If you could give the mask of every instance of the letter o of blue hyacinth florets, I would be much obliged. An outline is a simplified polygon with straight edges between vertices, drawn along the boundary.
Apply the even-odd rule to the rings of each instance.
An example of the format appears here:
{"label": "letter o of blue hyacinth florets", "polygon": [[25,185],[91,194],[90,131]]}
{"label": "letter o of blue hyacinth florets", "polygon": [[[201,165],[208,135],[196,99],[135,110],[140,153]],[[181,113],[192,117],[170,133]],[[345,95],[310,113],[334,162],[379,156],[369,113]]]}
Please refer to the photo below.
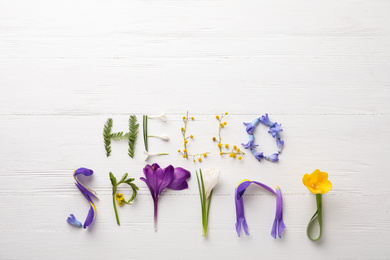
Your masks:
{"label": "letter o of blue hyacinth florets", "polygon": [[[280,133],[284,130],[280,127],[282,126],[276,122],[272,122],[269,118],[267,113],[259,118],[255,118],[252,122],[248,123],[243,123],[246,127],[246,131],[249,135],[249,141],[246,143],[242,143],[242,146],[246,149],[250,149],[251,152],[259,162],[264,158],[265,159],[272,162],[276,162],[279,160],[279,156],[284,146],[284,142],[285,141],[281,140]],[[256,127],[260,123],[261,123],[269,127],[269,132],[276,141],[277,148],[277,152],[269,155],[263,155],[263,153],[257,152],[256,149],[257,145],[254,143],[255,139],[253,133]]]}

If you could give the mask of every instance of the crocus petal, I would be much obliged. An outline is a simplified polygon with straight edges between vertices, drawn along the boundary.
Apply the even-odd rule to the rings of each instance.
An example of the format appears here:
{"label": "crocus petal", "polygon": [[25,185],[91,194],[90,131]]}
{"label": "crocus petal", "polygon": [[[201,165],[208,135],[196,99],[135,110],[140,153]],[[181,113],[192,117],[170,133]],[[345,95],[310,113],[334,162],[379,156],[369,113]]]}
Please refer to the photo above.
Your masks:
{"label": "crocus petal", "polygon": [[84,224],[84,228],[85,228],[91,225],[94,219],[95,219],[96,213],[96,209],[93,203],[91,201],[90,203],[90,209],[87,216],[85,221]]}
{"label": "crocus petal", "polygon": [[73,172],[73,176],[75,180],[79,187],[80,186],[82,187],[78,189],[83,190],[82,193],[85,194],[85,193],[92,197],[97,198],[94,191],[85,187],[78,179],[78,175],[81,174],[86,176],[90,176],[94,173],[93,172],[91,169],[83,168],[78,168]]}
{"label": "crocus petal", "polygon": [[261,123],[270,127],[274,126],[275,123],[269,120],[268,114],[266,112],[266,114],[260,117],[259,120]]}
{"label": "crocus petal", "polygon": [[73,214],[69,214],[71,215],[67,218],[67,222],[70,224],[78,227],[82,227],[82,226],[81,222],[78,221]]}
{"label": "crocus petal", "polygon": [[170,165],[164,169],[164,170],[160,168],[156,170],[157,179],[158,183],[158,192],[157,196],[159,196],[164,189],[170,184],[173,178],[174,171],[174,167],[171,165]]}
{"label": "crocus petal", "polygon": [[284,146],[284,141],[279,139],[276,140],[276,142],[279,155],[281,153]]}
{"label": "crocus petal", "polygon": [[190,172],[180,167],[176,167],[175,169],[174,167],[174,172],[173,177],[170,183],[167,187],[168,189],[177,190],[182,190],[188,188],[187,179],[189,179],[191,175]]}
{"label": "crocus petal", "polygon": [[213,168],[211,169],[207,169],[204,175],[203,174],[203,178],[205,189],[205,193],[206,199],[208,198],[211,192],[214,188],[218,182],[219,180],[220,175],[220,171]]}
{"label": "crocus petal", "polygon": [[252,134],[252,133],[255,129],[257,125],[258,125],[260,121],[259,122],[259,118],[255,118],[251,123],[244,123],[246,122],[242,123],[246,126],[246,130],[248,134]]}
{"label": "crocus petal", "polygon": [[264,156],[265,159],[269,161],[274,162],[278,161],[278,154],[276,153],[273,154]]}

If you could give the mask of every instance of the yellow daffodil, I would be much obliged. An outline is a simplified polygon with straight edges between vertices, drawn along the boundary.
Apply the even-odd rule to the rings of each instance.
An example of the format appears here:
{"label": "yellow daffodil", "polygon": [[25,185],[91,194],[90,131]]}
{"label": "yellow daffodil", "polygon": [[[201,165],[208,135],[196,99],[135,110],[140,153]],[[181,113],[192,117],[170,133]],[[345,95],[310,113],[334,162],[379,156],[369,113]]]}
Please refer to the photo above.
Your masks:
{"label": "yellow daffodil", "polygon": [[318,169],[316,169],[313,173],[309,174],[305,174],[302,179],[304,185],[314,194],[324,194],[328,192],[332,189],[332,184],[328,179],[328,173],[324,172],[322,172]]}

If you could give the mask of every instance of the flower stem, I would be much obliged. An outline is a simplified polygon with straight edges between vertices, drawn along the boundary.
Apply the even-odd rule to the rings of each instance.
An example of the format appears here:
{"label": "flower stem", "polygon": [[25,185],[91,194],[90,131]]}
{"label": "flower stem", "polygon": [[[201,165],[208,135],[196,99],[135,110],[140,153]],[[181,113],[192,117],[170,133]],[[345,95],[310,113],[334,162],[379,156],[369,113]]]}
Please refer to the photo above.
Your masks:
{"label": "flower stem", "polygon": [[157,153],[157,155],[169,155],[169,153]]}
{"label": "flower stem", "polygon": [[143,132],[144,142],[145,150],[148,151],[148,140],[147,127],[148,117],[147,115],[143,115]]}
{"label": "flower stem", "polygon": [[157,232],[158,224],[157,220],[158,206],[158,199],[154,199],[154,231]]}
{"label": "flower stem", "polygon": [[[316,198],[317,210],[310,220],[308,224],[306,232],[309,239],[313,241],[319,241],[322,235],[322,194],[316,194]],[[312,224],[316,218],[317,218],[320,230],[319,232],[319,236],[316,238],[312,238],[309,233],[310,233],[310,231]]]}
{"label": "flower stem", "polygon": [[116,217],[117,224],[120,225],[119,217],[118,215],[115,199],[115,193],[117,192],[113,192],[113,205]]}

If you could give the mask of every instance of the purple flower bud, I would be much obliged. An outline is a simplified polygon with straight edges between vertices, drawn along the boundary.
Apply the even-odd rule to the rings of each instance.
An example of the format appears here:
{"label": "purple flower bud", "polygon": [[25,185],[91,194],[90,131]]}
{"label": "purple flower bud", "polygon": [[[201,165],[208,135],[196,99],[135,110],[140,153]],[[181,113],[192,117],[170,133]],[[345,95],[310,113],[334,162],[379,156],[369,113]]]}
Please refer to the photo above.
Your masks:
{"label": "purple flower bud", "polygon": [[281,128],[281,124],[279,124],[275,122],[274,126],[272,126],[268,132],[268,133],[272,134],[272,137],[278,139],[280,139],[280,134],[278,133],[284,130],[282,129]]}
{"label": "purple flower bud", "polygon": [[270,127],[273,127],[275,123],[269,120],[268,114],[266,112],[266,114],[260,117],[259,119],[261,123]]}
{"label": "purple flower bud", "polygon": [[278,161],[278,154],[276,153],[273,154],[264,156],[265,159],[271,161],[271,162],[275,162]]}
{"label": "purple flower bud", "polygon": [[255,118],[251,123],[244,123],[246,122],[242,123],[246,126],[246,130],[248,134],[252,134],[252,133],[255,129],[258,124],[259,124],[260,120],[259,118]]}
{"label": "purple flower bud", "polygon": [[284,142],[285,141],[278,139],[276,141],[278,152],[280,154],[284,146]]}
{"label": "purple flower bud", "polygon": [[242,143],[242,147],[243,145],[245,149],[253,148],[257,148],[255,147],[259,146],[254,144],[254,139],[255,141],[254,135],[250,135],[249,138],[248,144],[247,142],[246,144]]}
{"label": "purple flower bud", "polygon": [[82,226],[81,222],[78,221],[73,214],[69,214],[71,215],[67,218],[67,222],[70,224],[80,228],[81,226],[82,228]]}
{"label": "purple flower bud", "polygon": [[262,151],[261,153],[260,153],[256,151],[257,150],[250,148],[252,149],[250,149],[252,153],[259,162],[260,162],[262,158],[264,158]]}

